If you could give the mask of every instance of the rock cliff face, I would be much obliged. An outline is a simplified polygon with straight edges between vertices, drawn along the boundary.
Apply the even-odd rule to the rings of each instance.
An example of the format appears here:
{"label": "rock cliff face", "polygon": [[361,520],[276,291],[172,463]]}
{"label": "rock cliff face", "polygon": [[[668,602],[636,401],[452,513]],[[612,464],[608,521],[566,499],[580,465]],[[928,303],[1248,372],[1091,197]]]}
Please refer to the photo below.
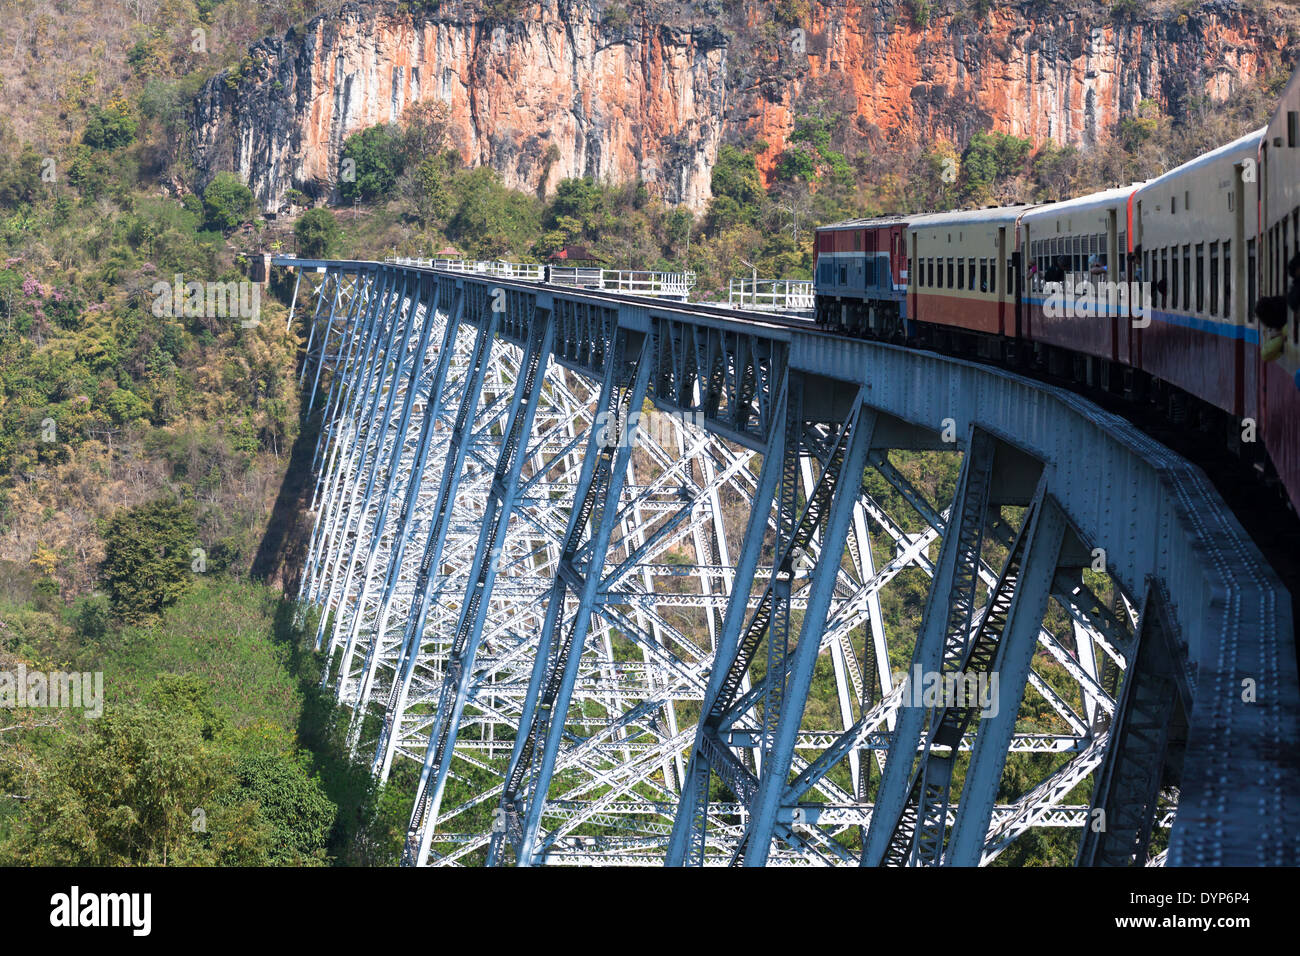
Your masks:
{"label": "rock cliff face", "polygon": [[606,0],[543,0],[523,6],[510,19],[463,3],[412,12],[390,2],[357,2],[253,47],[242,68],[209,81],[193,107],[190,149],[200,187],[220,170],[234,170],[249,183],[265,210],[277,210],[290,187],[327,195],[337,183],[342,142],[361,128],[397,119],[414,102],[437,99],[449,105],[453,142],[467,163],[492,165],[511,187],[547,192],[565,177],[586,176],[617,182],[639,178],[665,199],[699,208],[708,200],[710,171],[722,142],[764,143],[759,166],[769,175],[799,116],[813,108],[843,117],[841,137],[871,144],[904,137],[964,140],[981,128],[1086,145],[1147,98],[1174,112],[1198,96],[1223,97],[1237,84],[1290,62],[1296,46],[1288,12],[1253,13],[1230,1],[1214,0],[1181,13],[1153,9],[1125,16],[1086,2],[1077,9],[1054,3],[995,4],[984,16],[936,3],[926,26],[917,25],[917,0],[812,0],[785,24],[771,16],[798,4],[646,0],[630,10]]}

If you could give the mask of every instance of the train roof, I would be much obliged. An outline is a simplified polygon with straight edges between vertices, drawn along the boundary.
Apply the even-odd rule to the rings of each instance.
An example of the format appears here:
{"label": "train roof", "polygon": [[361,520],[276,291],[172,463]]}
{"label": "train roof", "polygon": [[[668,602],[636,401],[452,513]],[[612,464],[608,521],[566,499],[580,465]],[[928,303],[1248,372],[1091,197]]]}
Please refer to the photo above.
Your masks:
{"label": "train roof", "polygon": [[1026,211],[1037,207],[1030,204],[1017,204],[1008,206],[935,213],[912,217],[908,224],[910,229],[933,227],[941,227],[947,225],[973,225],[983,223],[1001,222],[1018,220]]}
{"label": "train roof", "polygon": [[1191,160],[1145,183],[1142,188],[1142,192],[1162,187],[1172,179],[1241,151],[1257,151],[1259,144],[1266,132],[1267,127],[1261,127],[1213,150],[1202,154]]}
{"label": "train roof", "polygon": [[1126,186],[1114,187],[1065,200],[1044,204],[1035,208],[1026,214],[1026,218],[1045,217],[1064,212],[1070,214],[1108,207],[1119,201],[1125,201],[1145,184],[1143,183],[1133,183]]}
{"label": "train roof", "polygon": [[818,226],[816,231],[836,231],[854,229],[871,228],[894,225],[907,225],[909,217],[898,215],[889,215],[881,217],[853,219]]}

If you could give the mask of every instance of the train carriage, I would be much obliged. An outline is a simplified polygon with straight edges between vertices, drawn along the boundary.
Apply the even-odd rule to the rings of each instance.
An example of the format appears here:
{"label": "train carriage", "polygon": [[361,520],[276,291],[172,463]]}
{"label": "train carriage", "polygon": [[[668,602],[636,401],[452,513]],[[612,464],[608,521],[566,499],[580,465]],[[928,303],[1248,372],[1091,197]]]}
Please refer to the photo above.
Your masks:
{"label": "train carriage", "polygon": [[1260,221],[1259,265],[1262,315],[1260,334],[1258,385],[1259,424],[1264,445],[1292,502],[1300,504],[1300,308],[1300,195],[1300,72],[1295,73],[1288,85],[1261,142],[1259,163]]}
{"label": "train carriage", "polygon": [[1131,365],[1233,416],[1234,420],[1254,414],[1255,368],[1259,342],[1258,325],[1252,315],[1255,292],[1251,283],[1258,221],[1255,198],[1256,162],[1261,131],[1254,131],[1148,182],[1136,193],[1137,243],[1143,274],[1151,284],[1150,324],[1135,331]]}
{"label": "train carriage", "polygon": [[936,336],[944,326],[964,332],[984,333],[984,337],[962,342],[989,356],[997,355],[996,335],[1014,339],[1019,336],[1017,304],[1020,293],[1017,247],[1018,223],[1031,206],[1025,205],[916,216],[908,223],[907,237],[911,268],[908,317],[921,325],[923,338]]}
{"label": "train carriage", "polygon": [[1106,190],[1065,201],[1042,205],[1026,213],[1021,220],[1021,246],[1025,250],[1026,270],[1022,335],[1038,344],[1063,349],[1104,362],[1128,364],[1132,310],[1131,289],[1131,238],[1133,234],[1133,199],[1137,185]]}

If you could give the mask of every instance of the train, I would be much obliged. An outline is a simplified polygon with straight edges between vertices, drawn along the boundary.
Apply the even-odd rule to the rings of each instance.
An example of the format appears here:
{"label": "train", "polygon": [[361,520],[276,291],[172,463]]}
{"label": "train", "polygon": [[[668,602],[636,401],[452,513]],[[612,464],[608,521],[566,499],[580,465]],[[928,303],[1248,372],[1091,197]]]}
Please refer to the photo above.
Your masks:
{"label": "train", "polygon": [[1160,408],[1172,422],[1219,435],[1227,446],[1278,482],[1292,510],[1300,504],[1300,74],[1298,70],[1284,90],[1270,123],[1152,179],[1063,200],[908,216],[893,215],[828,224],[817,229],[814,244],[815,323],[829,332],[928,348],[1033,372]]}

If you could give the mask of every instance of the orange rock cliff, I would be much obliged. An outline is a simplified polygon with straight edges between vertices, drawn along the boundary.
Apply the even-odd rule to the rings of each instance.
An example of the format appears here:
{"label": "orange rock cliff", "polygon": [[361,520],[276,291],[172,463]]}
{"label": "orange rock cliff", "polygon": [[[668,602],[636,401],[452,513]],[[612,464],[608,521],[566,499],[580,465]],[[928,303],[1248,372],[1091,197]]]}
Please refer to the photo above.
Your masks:
{"label": "orange rock cliff", "polygon": [[279,210],[290,187],[329,196],[337,184],[343,140],[363,128],[398,119],[411,103],[436,99],[448,104],[452,142],[467,163],[491,165],[514,188],[548,193],[563,178],[587,176],[613,183],[639,179],[666,201],[702,208],[710,197],[710,171],[723,142],[759,149],[759,168],[769,176],[798,118],[813,107],[843,118],[840,136],[877,145],[897,137],[942,138],[960,143],[984,129],[1087,146],[1146,98],[1173,112],[1191,97],[1223,98],[1238,84],[1289,66],[1297,50],[1294,9],[1216,0],[1198,4],[1138,4],[1128,13],[1106,3],[969,3],[965,0],[797,0],[745,3],[715,0],[644,0],[633,7],[601,0],[546,0],[522,4],[507,17],[467,0],[424,11],[390,2],[352,2],[287,34],[256,43],[241,69],[214,78],[202,89],[191,114],[190,149],[200,187],[221,169],[239,173],[268,213]]}

